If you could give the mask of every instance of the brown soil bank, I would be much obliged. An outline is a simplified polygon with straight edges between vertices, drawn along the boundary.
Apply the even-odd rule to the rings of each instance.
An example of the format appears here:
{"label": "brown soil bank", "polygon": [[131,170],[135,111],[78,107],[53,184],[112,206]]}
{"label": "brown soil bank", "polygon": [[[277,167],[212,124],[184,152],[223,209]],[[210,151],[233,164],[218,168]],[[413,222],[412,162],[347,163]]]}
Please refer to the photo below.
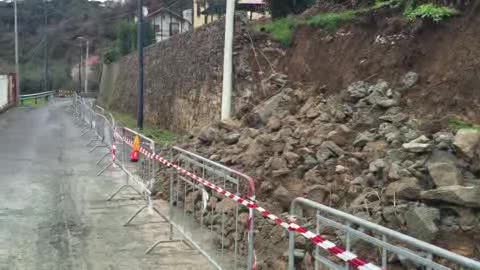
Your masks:
{"label": "brown soil bank", "polygon": [[372,14],[361,21],[334,34],[329,34],[319,29],[305,26],[297,30],[294,43],[280,63],[281,67],[291,80],[316,83],[320,85],[326,84],[331,92],[345,88],[354,81],[384,79],[395,82],[408,71],[416,71],[421,77],[418,85],[408,93],[407,104],[410,109],[423,114],[426,118],[439,118],[447,112],[477,123],[480,121],[480,111],[476,110],[480,102],[479,88],[480,84],[480,27],[480,3],[473,4],[459,17],[443,23],[409,23],[406,19],[377,13]]}

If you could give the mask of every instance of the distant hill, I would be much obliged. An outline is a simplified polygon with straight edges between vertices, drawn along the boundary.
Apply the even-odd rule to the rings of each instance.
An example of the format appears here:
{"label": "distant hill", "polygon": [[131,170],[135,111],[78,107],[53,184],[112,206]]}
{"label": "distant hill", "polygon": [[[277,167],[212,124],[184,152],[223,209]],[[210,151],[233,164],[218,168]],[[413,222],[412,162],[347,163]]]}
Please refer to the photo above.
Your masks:
{"label": "distant hill", "polygon": [[[80,50],[79,46],[80,42],[77,37],[82,36],[87,37],[91,42],[90,50],[92,54],[99,54],[101,50],[114,41],[117,22],[133,17],[135,10],[128,5],[120,6],[119,4],[106,6],[98,1],[76,0],[53,0],[45,3],[41,0],[26,0],[18,2],[19,34],[20,64],[22,76],[22,92],[33,92],[43,88],[43,64],[45,44],[45,32],[48,37],[48,56],[50,65],[49,88],[54,89],[74,86],[70,74],[70,67],[74,64],[78,63]],[[14,66],[14,20],[13,3],[0,2],[0,58],[4,66]],[[44,10],[47,16],[47,25],[45,26]]]}

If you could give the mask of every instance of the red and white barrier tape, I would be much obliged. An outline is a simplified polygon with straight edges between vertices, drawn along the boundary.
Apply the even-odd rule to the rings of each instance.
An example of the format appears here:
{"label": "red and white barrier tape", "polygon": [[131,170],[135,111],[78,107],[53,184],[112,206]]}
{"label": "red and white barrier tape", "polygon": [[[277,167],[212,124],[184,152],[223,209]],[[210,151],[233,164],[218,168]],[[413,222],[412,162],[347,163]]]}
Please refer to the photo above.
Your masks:
{"label": "red and white barrier tape", "polygon": [[[158,161],[165,166],[173,168],[182,174],[228,198],[232,199],[234,201],[258,212],[266,219],[274,221],[277,225],[282,227],[289,231],[293,231],[300,234],[310,240],[314,245],[318,246],[359,270],[381,270],[381,268],[373,264],[361,259],[356,255],[338,246],[334,243],[310,231],[306,228],[292,222],[288,223],[277,216],[271,213],[254,202],[250,200],[240,197],[204,179],[169,161],[157,154],[148,151],[142,147],[139,151],[148,158]],[[122,138],[119,134],[116,135],[131,146],[134,142],[126,138]]]}
{"label": "red and white barrier tape", "polygon": [[115,162],[116,160],[117,149],[115,144],[112,145],[112,151],[111,149],[112,155],[112,161]]}

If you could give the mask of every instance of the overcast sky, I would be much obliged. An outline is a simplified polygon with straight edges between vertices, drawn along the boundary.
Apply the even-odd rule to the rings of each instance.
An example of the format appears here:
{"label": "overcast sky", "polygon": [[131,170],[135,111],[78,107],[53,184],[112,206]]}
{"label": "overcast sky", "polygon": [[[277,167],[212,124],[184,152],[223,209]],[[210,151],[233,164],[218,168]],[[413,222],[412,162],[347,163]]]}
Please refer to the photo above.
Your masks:
{"label": "overcast sky", "polygon": [[[13,0],[0,0],[0,2],[13,2]],[[98,1],[103,2],[108,0],[88,0],[91,1]],[[123,2],[126,0],[114,0],[112,1],[119,2]],[[20,2],[21,1],[23,0],[16,0]]]}

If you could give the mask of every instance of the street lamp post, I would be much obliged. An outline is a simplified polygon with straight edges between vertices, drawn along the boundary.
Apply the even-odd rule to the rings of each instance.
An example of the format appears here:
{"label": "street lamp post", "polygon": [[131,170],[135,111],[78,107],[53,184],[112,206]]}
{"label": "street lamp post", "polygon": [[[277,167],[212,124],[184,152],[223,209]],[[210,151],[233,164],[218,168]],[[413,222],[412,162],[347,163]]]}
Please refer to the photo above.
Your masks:
{"label": "street lamp post", "polygon": [[139,130],[143,130],[144,112],[144,70],[143,39],[143,0],[138,0],[138,18],[137,22],[138,24],[137,28],[138,60],[139,66],[138,89],[138,101],[137,122],[137,126]]}
{"label": "street lamp post", "polygon": [[14,18],[15,46],[15,75],[16,91],[15,96],[16,94],[15,100],[18,105],[19,100],[20,88],[20,78],[19,63],[19,59],[18,38],[18,23],[17,4],[17,0],[14,0]]}
{"label": "street lamp post", "polygon": [[232,99],[233,77],[233,50],[234,28],[235,4],[235,0],[227,0],[226,3],[225,31],[224,52],[223,78],[222,93],[221,120],[225,120],[231,118],[232,110]]}
{"label": "street lamp post", "polygon": [[80,59],[79,57],[78,72],[78,94],[82,93],[81,92],[82,86],[81,69],[83,54],[82,47],[80,43],[79,48],[79,53]]}
{"label": "street lamp post", "polygon": [[[81,36],[77,38],[80,40],[82,40],[86,41],[86,47],[85,64],[85,68],[84,66],[85,71],[84,84],[84,91],[86,95],[88,92],[88,67],[89,49],[89,40],[86,38]],[[79,68],[79,72],[81,72],[80,70]]]}

